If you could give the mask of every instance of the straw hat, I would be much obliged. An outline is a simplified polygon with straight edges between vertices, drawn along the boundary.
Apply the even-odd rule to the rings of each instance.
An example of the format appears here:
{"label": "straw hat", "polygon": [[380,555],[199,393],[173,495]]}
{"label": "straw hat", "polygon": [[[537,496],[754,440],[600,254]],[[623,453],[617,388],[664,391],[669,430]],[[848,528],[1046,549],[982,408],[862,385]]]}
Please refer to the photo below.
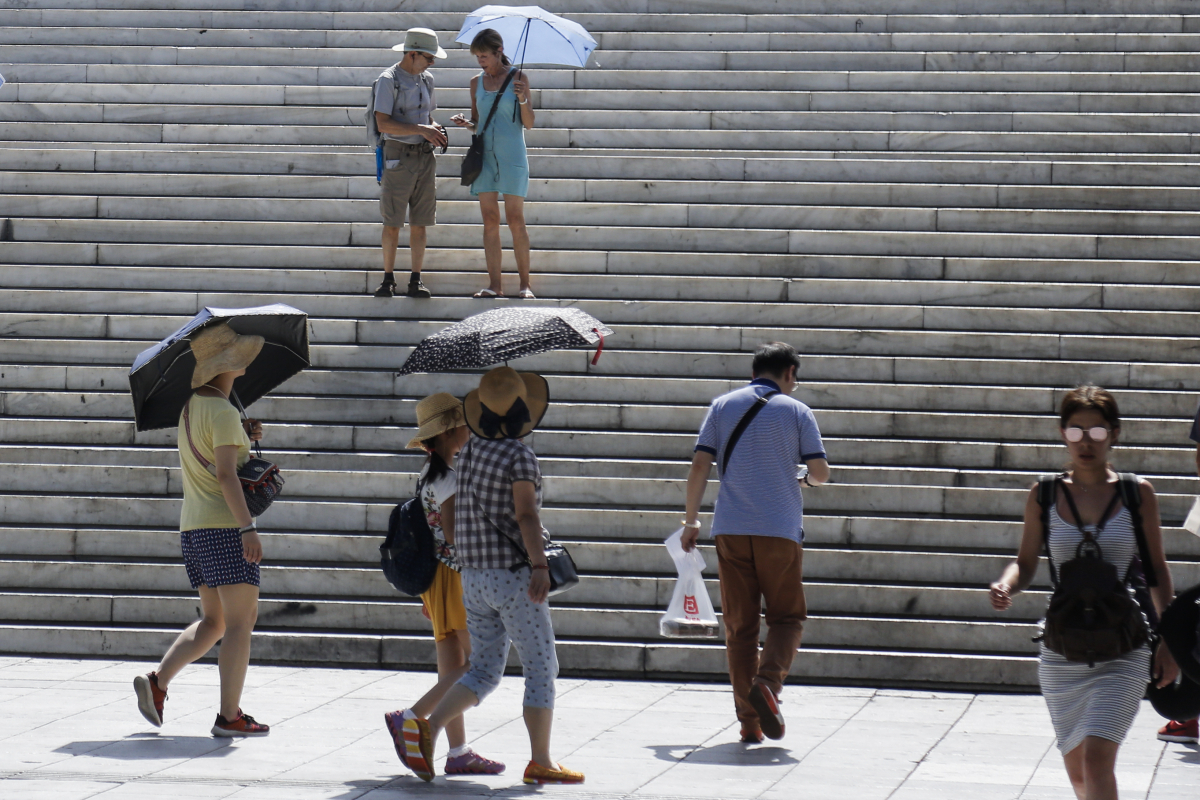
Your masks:
{"label": "straw hat", "polygon": [[548,406],[548,384],[542,376],[532,373],[519,373],[508,367],[498,367],[485,374],[478,388],[467,395],[463,402],[467,424],[475,434],[487,439],[521,438],[529,434],[540,422]]}
{"label": "straw hat", "polygon": [[462,402],[452,395],[444,392],[426,397],[417,404],[416,411],[418,430],[415,436],[407,445],[407,449],[423,449],[423,442],[445,432],[461,426],[465,424]]}
{"label": "straw hat", "polygon": [[241,335],[236,332],[226,323],[222,322],[205,328],[191,341],[191,350],[196,359],[196,363],[191,382],[191,388],[195,389],[207,383],[221,373],[237,371],[249,366],[259,354],[265,342],[263,336],[253,335]]}
{"label": "straw hat", "polygon": [[447,59],[447,54],[440,46],[436,32],[427,28],[412,28],[406,31],[405,41],[392,47],[394,51],[408,52],[415,51],[427,53],[439,59]]}

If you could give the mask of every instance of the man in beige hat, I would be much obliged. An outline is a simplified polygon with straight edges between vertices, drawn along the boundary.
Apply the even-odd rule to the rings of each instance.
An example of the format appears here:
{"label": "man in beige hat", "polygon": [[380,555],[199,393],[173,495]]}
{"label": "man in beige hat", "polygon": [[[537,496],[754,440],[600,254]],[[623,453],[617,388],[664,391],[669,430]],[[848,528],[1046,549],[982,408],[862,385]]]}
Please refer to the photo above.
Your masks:
{"label": "man in beige hat", "polygon": [[435,32],[426,28],[412,28],[406,32],[404,42],[392,48],[404,54],[401,60],[381,74],[373,86],[375,123],[382,141],[384,165],[380,202],[383,225],[382,241],[384,277],[375,297],[391,297],[397,294],[393,272],[400,231],[411,208],[409,244],[412,270],[405,295],[416,298],[428,298],[432,295],[420,280],[426,243],[426,228],[435,224],[436,199],[435,184],[436,174],[434,148],[447,146],[445,129],[433,122],[432,113],[436,108],[433,77],[427,71],[436,59],[446,59]]}

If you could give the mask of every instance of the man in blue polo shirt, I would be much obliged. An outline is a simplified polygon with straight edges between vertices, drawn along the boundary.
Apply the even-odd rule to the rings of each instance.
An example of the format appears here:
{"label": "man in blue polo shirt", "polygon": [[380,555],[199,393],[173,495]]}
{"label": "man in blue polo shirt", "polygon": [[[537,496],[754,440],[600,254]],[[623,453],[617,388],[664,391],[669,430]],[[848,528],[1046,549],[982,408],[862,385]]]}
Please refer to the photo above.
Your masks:
{"label": "man in blue polo shirt", "polygon": [[[777,699],[801,640],[806,609],[802,580],[803,500],[800,485],[817,486],[829,480],[829,467],[816,420],[808,406],[790,397],[797,384],[798,355],[792,346],[778,342],[760,345],[754,355],[750,385],[715,398],[701,427],[688,479],[683,544],[686,551],[694,548],[700,531],[699,510],[713,464],[719,463],[720,486],[711,527],[716,542],[729,671],[743,743],[760,743],[764,734],[775,740],[784,735],[784,721]],[[763,602],[768,632],[760,655],[759,635]],[[807,474],[798,479],[798,463],[807,464]]]}

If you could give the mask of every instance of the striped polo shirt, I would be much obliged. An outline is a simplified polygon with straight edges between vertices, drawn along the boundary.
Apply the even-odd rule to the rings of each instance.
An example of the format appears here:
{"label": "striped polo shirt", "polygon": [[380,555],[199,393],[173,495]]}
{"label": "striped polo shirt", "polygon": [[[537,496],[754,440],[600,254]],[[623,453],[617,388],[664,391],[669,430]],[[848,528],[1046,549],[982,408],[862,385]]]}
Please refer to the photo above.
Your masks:
{"label": "striped polo shirt", "polygon": [[[788,395],[776,394],[771,399],[744,431],[731,456],[726,473],[721,475],[712,526],[712,535],[743,534],[787,538],[799,542],[803,540],[803,497],[796,476],[798,463],[827,457],[814,415],[809,407]],[[744,387],[716,398],[712,403],[700,431],[695,449],[711,453],[720,466],[726,444],[738,422],[760,396],[779,387],[770,379],[759,378]]]}

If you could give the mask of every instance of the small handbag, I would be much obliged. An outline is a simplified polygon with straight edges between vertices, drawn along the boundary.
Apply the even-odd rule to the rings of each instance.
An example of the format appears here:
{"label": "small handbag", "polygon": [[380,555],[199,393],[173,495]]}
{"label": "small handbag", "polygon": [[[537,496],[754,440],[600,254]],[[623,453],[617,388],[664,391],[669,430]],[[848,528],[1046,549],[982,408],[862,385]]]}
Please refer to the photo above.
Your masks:
{"label": "small handbag", "polygon": [[482,128],[472,135],[472,142],[463,158],[461,165],[461,185],[468,186],[474,183],[481,173],[483,168],[484,134],[494,116],[502,96],[517,71],[516,69],[511,69],[504,81],[490,110]]}
{"label": "small handbag", "polygon": [[[264,513],[280,493],[285,482],[281,472],[275,464],[263,458],[259,444],[254,442],[255,457],[249,459],[237,472],[249,513],[253,517],[257,517]],[[183,410],[183,417],[187,439],[192,453],[202,466],[216,477],[216,466],[203,457],[193,442],[190,429],[190,398]],[[247,416],[238,399],[233,395],[243,418]]]}

